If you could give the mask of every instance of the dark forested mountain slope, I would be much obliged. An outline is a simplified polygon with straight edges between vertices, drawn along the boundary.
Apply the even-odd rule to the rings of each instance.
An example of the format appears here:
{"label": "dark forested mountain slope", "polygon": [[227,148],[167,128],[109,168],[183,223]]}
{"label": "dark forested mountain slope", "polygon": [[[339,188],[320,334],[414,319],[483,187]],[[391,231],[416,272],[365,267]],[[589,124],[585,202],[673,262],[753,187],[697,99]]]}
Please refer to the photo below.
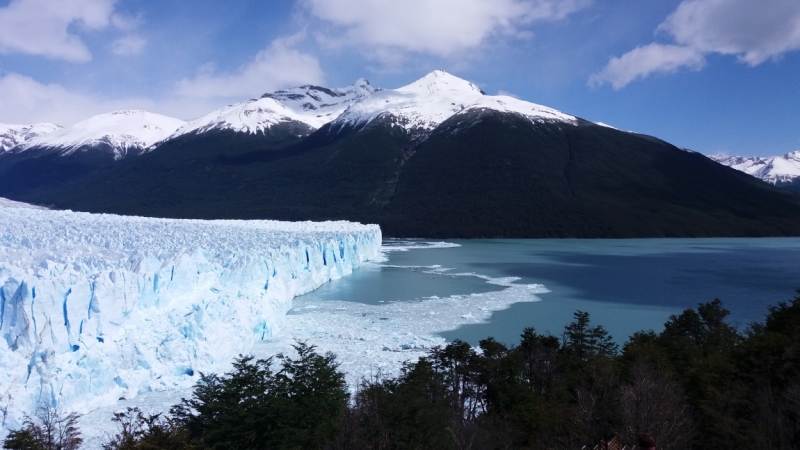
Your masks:
{"label": "dark forested mountain slope", "polygon": [[303,139],[303,133],[287,124],[275,128],[268,138],[217,132],[188,138],[65,184],[16,192],[15,199],[87,211],[168,217],[306,220],[347,219],[380,223],[387,236],[456,237],[619,237],[800,235],[800,199],[695,153],[686,152],[655,138],[624,132],[586,122],[533,121],[516,113],[472,108],[442,122],[420,143],[418,134],[397,125],[389,114],[356,126],[324,126]]}
{"label": "dark forested mountain slope", "polygon": [[533,124],[515,115],[483,111],[456,116],[441,125],[409,161],[399,180],[394,198],[388,209],[392,219],[386,222],[386,231],[403,235],[456,236],[614,237],[657,236],[785,235],[797,233],[798,200],[759,181],[727,169],[699,154],[682,151],[658,139],[623,132],[582,121],[576,126],[561,124]]}

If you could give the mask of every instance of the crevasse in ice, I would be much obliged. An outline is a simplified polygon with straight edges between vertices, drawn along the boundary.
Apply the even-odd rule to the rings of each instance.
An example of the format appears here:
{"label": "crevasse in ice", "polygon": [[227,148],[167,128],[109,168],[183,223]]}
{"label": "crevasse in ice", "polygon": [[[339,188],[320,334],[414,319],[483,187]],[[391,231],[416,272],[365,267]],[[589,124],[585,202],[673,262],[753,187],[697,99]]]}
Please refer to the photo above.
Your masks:
{"label": "crevasse in ice", "polygon": [[343,222],[209,221],[142,218],[23,208],[0,202],[0,437],[20,424],[23,414],[32,414],[40,403],[61,405],[65,410],[82,412],[145,392],[193,386],[201,372],[225,372],[234,356],[250,351],[254,343],[280,330],[294,297],[312,290],[327,281],[349,274],[362,263],[379,255],[382,231],[376,226]]}

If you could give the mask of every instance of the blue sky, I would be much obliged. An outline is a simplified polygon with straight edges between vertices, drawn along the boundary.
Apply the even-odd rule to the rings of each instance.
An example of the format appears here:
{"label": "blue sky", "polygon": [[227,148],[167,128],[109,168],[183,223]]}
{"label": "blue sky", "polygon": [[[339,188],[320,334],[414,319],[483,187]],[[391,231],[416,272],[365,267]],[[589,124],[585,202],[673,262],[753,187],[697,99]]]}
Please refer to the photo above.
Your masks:
{"label": "blue sky", "polygon": [[349,85],[362,76],[378,87],[394,88],[406,84],[437,68],[473,81],[490,94],[504,93],[626,130],[654,135],[679,146],[710,154],[777,155],[800,149],[800,0],[403,0],[157,0],[0,0],[0,123],[26,123],[46,121],[69,125],[92,115],[119,109],[143,109],[185,119],[195,118],[215,108],[284,87],[310,83],[334,87]]}

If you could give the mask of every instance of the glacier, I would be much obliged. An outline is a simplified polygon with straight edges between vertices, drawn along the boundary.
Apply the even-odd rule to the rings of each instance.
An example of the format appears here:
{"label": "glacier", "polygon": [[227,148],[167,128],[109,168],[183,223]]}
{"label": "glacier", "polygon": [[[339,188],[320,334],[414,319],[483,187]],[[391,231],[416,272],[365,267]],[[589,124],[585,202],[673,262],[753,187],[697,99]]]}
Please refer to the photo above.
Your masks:
{"label": "glacier", "polygon": [[381,232],[378,226],[344,222],[209,221],[128,217],[20,207],[14,202],[0,202],[0,439],[40,405],[49,404],[84,413],[150,392],[191,388],[201,373],[227,371],[234,356],[249,353],[259,341],[271,338],[283,327],[294,297],[348,274],[370,259],[380,258]]}

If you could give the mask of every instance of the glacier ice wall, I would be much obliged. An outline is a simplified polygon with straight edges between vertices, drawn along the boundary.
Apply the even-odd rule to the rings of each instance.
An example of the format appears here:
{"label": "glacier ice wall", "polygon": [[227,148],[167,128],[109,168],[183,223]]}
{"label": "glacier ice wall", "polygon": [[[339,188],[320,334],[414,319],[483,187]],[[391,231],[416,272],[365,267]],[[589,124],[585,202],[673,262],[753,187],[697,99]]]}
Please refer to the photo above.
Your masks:
{"label": "glacier ice wall", "polygon": [[32,414],[40,403],[59,404],[66,410],[84,412],[142,392],[191,387],[201,372],[223,372],[237,354],[248,353],[256,342],[280,330],[294,297],[310,291],[327,281],[347,275],[365,261],[380,256],[381,232],[377,226],[340,222],[211,221],[160,219],[17,208],[0,205],[0,436],[19,425],[23,414]]}

